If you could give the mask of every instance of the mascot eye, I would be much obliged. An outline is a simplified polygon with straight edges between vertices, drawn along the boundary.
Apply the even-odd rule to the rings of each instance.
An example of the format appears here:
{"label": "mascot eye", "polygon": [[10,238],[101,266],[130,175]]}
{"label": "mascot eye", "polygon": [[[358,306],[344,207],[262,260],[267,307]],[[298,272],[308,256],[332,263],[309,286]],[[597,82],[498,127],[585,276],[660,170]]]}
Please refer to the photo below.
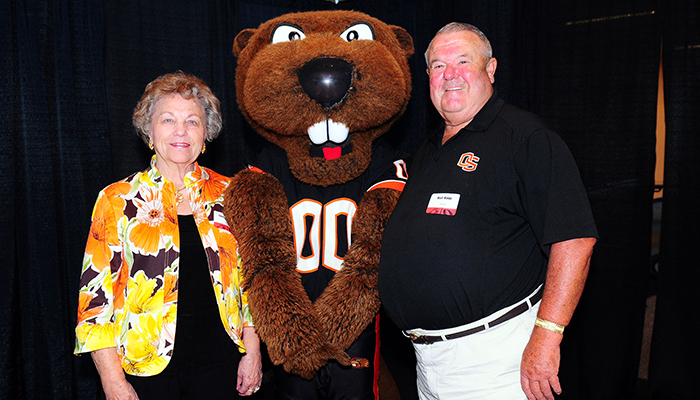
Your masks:
{"label": "mascot eye", "polygon": [[359,22],[354,24],[348,28],[341,34],[341,38],[342,38],[348,42],[355,40],[374,40],[375,38],[374,32],[372,27],[367,23]]}
{"label": "mascot eye", "polygon": [[295,40],[300,40],[305,38],[305,35],[301,28],[297,26],[287,24],[283,24],[276,27],[272,35],[271,44],[294,41]]}

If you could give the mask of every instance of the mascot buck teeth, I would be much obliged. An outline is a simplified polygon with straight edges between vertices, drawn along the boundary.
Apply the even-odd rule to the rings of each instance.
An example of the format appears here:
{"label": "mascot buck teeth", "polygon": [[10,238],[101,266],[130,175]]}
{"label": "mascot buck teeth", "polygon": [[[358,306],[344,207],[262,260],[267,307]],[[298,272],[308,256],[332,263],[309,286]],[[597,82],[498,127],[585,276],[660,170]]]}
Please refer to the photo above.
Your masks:
{"label": "mascot buck teeth", "polygon": [[386,147],[373,143],[404,113],[410,96],[411,80],[407,59],[413,52],[413,40],[403,28],[386,24],[365,14],[352,11],[321,11],[286,14],[263,23],[256,29],[245,29],[236,36],[233,50],[238,59],[236,82],[238,104],[245,118],[259,134],[278,147],[270,147],[253,156],[248,169],[236,174],[225,196],[225,215],[238,241],[248,299],[257,330],[275,366],[276,390],[304,398],[320,369],[324,369],[325,397],[374,398],[373,385],[376,380],[375,318],[380,307],[377,280],[382,231],[407,178],[404,162]]}

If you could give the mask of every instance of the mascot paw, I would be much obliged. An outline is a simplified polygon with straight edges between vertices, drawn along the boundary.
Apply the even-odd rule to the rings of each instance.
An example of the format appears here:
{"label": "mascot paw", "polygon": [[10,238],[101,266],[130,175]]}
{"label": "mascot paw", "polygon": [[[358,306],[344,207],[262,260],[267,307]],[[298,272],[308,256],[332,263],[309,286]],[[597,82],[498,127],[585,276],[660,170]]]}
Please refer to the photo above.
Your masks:
{"label": "mascot paw", "polygon": [[299,352],[293,356],[287,358],[283,365],[286,372],[298,375],[305,379],[312,379],[318,370],[327,364],[329,360],[334,360],[338,362],[342,365],[348,366],[352,363],[350,357],[337,346],[327,342],[316,346],[307,346],[303,351]]}

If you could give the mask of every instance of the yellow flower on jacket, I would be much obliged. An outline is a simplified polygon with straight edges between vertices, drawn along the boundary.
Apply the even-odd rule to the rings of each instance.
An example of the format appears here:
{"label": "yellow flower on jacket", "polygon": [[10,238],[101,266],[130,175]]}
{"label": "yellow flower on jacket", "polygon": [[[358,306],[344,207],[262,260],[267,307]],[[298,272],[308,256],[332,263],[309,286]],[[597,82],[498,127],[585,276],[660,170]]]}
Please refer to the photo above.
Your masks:
{"label": "yellow flower on jacket", "polygon": [[105,348],[114,346],[114,326],[111,322],[106,324],[92,325],[85,324],[80,327],[80,329],[76,330],[77,339],[83,343],[88,341],[96,346],[96,348]]}
{"label": "yellow flower on jacket", "polygon": [[229,315],[228,320],[232,323],[237,325],[242,325],[243,323],[241,319],[240,305],[235,297],[231,296],[226,296],[226,315]]}
{"label": "yellow flower on jacket", "polygon": [[168,212],[164,209],[163,202],[159,191],[147,186],[143,185],[138,189],[143,200],[136,198],[132,200],[137,207],[136,220],[136,225],[131,231],[129,235],[130,241],[145,254],[156,254],[160,248],[161,242],[161,235],[173,237],[177,237],[179,232],[176,220],[177,216],[176,213]]}
{"label": "yellow flower on jacket", "polygon": [[157,354],[158,346],[160,343],[159,323],[157,321],[158,315],[154,316],[149,314],[144,314],[139,317],[139,321],[127,332],[126,357],[129,361],[125,362],[124,368],[127,373],[135,374],[142,374],[150,369],[157,370],[163,370],[162,364],[166,363],[165,359]]}
{"label": "yellow flower on jacket", "polygon": [[[132,375],[149,376],[160,373],[172,356],[177,320],[178,274],[180,250],[176,203],[177,188],[157,171],[154,156],[150,170],[137,173],[104,189],[99,195],[95,209],[94,232],[83,260],[75,350],[76,354],[117,346],[123,369]],[[222,212],[222,194],[230,179],[226,177],[197,166],[196,170],[185,177],[186,191],[206,252],[219,311],[228,333],[243,353],[244,346],[240,338],[243,326],[249,326],[252,320],[247,302],[239,299],[240,281],[240,258],[237,254],[236,243],[230,233]],[[206,185],[207,180],[217,181]]]}
{"label": "yellow flower on jacket", "polygon": [[163,336],[168,342],[174,342],[176,315],[177,317],[177,305],[175,302],[177,299],[177,290],[176,285],[177,277],[173,274],[169,273],[165,273],[164,278],[164,285],[163,290],[164,294],[163,317]]}
{"label": "yellow flower on jacket", "polygon": [[163,290],[158,290],[154,295],[154,291],[157,281],[156,279],[148,279],[142,271],[138,271],[136,275],[129,280],[127,291],[128,291],[128,296],[126,300],[126,305],[131,313],[135,314],[150,313],[157,313],[162,311],[163,303]]}
{"label": "yellow flower on jacket", "polygon": [[175,336],[176,330],[176,324],[177,308],[176,304],[173,303],[166,307],[162,318],[163,322],[161,333],[161,339],[162,339],[169,343],[174,343]]}

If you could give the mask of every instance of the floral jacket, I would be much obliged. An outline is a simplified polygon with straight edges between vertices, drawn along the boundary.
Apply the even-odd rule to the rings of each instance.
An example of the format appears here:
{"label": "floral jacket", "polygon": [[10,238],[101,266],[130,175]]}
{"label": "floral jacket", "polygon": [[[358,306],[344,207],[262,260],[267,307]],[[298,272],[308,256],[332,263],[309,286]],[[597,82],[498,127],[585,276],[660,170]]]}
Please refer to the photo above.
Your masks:
{"label": "floral jacket", "polygon": [[[166,180],[155,167],[155,155],[149,169],[110,185],[100,192],[93,211],[92,221],[83,261],[80,288],[75,353],[82,353],[116,346],[124,371],[132,375],[147,376],[158,374],[167,366],[173,351],[177,312],[179,257],[179,232],[175,199],[177,191],[173,183]],[[196,169],[185,176],[186,200],[190,202],[206,254],[223,325],[241,352],[245,351],[242,340],[243,327],[253,325],[245,294],[241,289],[240,258],[237,251],[237,244],[222,213],[223,194],[230,179],[196,164]]]}

